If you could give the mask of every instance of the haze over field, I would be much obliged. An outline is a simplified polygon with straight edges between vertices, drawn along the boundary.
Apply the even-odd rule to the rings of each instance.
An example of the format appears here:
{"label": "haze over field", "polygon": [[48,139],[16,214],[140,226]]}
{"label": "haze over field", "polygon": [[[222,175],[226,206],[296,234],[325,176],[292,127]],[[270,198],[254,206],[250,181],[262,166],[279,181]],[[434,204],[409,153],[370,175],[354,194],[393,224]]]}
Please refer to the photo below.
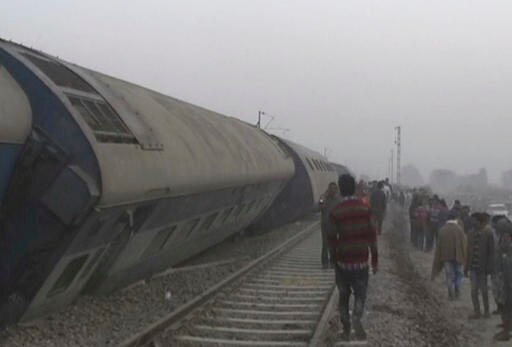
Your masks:
{"label": "haze over field", "polygon": [[44,1],[0,1],[0,36],[31,46],[75,63],[131,81],[210,109],[255,123],[258,109],[276,117],[269,128],[289,128],[286,137],[320,151],[327,146],[330,159],[346,164],[357,172],[377,176],[386,175],[389,154],[393,144],[393,127],[400,124],[403,129],[403,164],[414,163],[426,179],[431,169],[446,168],[461,173],[473,173],[486,166],[491,181],[498,181],[502,171],[512,168],[509,151],[512,146],[512,99],[509,94],[512,89],[512,4],[508,1],[431,0],[363,1],[233,0],[141,1],[100,0],[78,1],[48,0]]}

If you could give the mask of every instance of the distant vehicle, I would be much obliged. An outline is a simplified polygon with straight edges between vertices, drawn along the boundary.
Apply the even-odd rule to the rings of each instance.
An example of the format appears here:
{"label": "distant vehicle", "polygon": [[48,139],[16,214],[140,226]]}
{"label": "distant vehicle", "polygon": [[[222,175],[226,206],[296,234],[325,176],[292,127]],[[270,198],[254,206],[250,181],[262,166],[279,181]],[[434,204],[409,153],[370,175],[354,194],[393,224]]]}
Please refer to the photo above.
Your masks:
{"label": "distant vehicle", "polygon": [[509,211],[504,203],[495,203],[493,204],[489,204],[487,209],[487,213],[492,216],[502,215],[506,217],[509,217]]}

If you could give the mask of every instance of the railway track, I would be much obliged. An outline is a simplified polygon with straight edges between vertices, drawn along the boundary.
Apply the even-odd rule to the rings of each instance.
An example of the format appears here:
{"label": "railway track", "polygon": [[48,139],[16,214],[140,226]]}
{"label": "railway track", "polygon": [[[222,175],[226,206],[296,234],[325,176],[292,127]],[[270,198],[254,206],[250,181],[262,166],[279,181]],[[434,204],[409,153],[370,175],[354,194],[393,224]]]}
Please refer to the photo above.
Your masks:
{"label": "railway track", "polygon": [[299,346],[313,346],[318,344],[327,324],[331,309],[334,305],[334,278],[332,270],[322,270],[319,257],[321,246],[321,238],[317,222],[275,249],[254,261],[228,278],[176,311],[125,342],[122,346]]}

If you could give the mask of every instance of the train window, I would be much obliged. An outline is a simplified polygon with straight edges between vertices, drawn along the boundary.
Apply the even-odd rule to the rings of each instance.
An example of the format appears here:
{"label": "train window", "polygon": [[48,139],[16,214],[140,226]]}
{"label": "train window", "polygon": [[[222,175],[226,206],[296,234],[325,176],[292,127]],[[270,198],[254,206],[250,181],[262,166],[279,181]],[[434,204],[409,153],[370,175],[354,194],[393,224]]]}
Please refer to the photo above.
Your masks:
{"label": "train window", "polygon": [[246,214],[247,213],[248,213],[252,210],[256,203],[256,201],[254,200],[250,202],[247,206]]}
{"label": "train window", "polygon": [[222,221],[222,223],[226,223],[227,220],[229,216],[233,210],[235,208],[231,207],[224,211],[221,217]]}
{"label": "train window", "polygon": [[189,221],[183,226],[182,231],[185,235],[185,239],[189,237],[192,233],[198,224],[200,220],[200,218],[196,218],[196,219]]}
{"label": "train window", "polygon": [[242,211],[244,210],[245,206],[246,205],[239,205],[236,209],[235,213],[234,211],[233,214],[235,219],[239,217]]}
{"label": "train window", "polygon": [[122,143],[137,143],[136,139],[112,108],[105,102],[101,100],[94,100],[81,97],[68,95],[68,97],[72,105],[79,113],[93,131],[96,138],[99,142]]}
{"label": "train window", "polygon": [[100,126],[100,130],[111,132],[124,132],[117,128],[110,118],[105,116],[99,109],[95,104],[95,102],[83,99],[82,98],[81,103],[87,110],[89,114],[93,116],[97,119]]}
{"label": "train window", "polygon": [[22,53],[22,55],[31,61],[35,65],[58,86],[69,88],[91,93],[97,93],[91,86],[75,73],[63,65],[55,61],[48,60],[41,57],[37,57],[31,54]]}
{"label": "train window", "polygon": [[306,160],[309,165],[312,171],[313,169],[314,171],[314,168],[309,158],[306,158]]}
{"label": "train window", "polygon": [[49,297],[57,294],[61,292],[66,290],[72,283],[85,263],[89,255],[83,255],[78,257],[77,257],[68,263],[68,264],[62,272],[47,295]]}
{"label": "train window", "polygon": [[69,98],[71,103],[74,107],[77,110],[88,125],[93,131],[100,130],[101,130],[101,125],[99,120],[85,108],[85,106],[78,99],[74,98]]}
{"label": "train window", "polygon": [[125,125],[117,115],[113,109],[105,103],[100,102],[96,102],[95,104],[103,115],[106,118],[111,121],[115,128],[117,132],[127,135],[131,135],[131,133],[127,126]]}
{"label": "train window", "polygon": [[156,234],[151,242],[142,254],[142,258],[148,257],[162,250],[166,245],[176,230],[178,226],[174,225],[164,229],[160,231]]}
{"label": "train window", "polygon": [[207,231],[208,231],[211,226],[217,217],[218,216],[218,212],[216,212],[207,217],[204,221],[201,227],[202,230]]}
{"label": "train window", "polygon": [[146,221],[153,211],[156,205],[155,204],[151,204],[149,205],[141,206],[134,211],[136,212],[133,212],[133,224],[132,228],[134,232],[137,232],[141,230],[139,230]]}
{"label": "train window", "polygon": [[260,208],[261,208],[265,205],[265,201],[264,199],[260,199],[256,202],[256,206]]}
{"label": "train window", "polygon": [[317,160],[313,159],[313,162],[317,170],[320,171],[320,167]]}
{"label": "train window", "polygon": [[99,248],[94,254],[82,272],[82,273],[79,278],[81,280],[87,277],[90,272],[96,263],[97,263],[101,256],[105,248]]}

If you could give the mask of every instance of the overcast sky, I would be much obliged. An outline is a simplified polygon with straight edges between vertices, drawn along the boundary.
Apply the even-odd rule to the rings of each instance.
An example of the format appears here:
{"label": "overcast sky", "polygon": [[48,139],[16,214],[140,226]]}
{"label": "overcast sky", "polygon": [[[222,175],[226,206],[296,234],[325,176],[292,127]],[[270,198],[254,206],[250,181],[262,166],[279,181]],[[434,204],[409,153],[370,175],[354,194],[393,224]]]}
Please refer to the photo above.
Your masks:
{"label": "overcast sky", "polygon": [[387,174],[387,163],[394,140],[394,126],[401,125],[403,129],[402,162],[415,164],[425,177],[433,168],[449,168],[461,173],[475,172],[481,167],[487,167],[491,180],[498,181],[502,171],[512,167],[509,151],[512,145],[512,3],[508,1],[432,0],[370,1],[229,0],[143,1],[99,0],[77,1],[13,1],[1,0],[0,5],[0,36],[31,46],[78,64],[137,83],[204,107],[254,123],[259,109],[276,117],[269,128],[289,128],[289,132],[273,131],[319,151],[326,147],[331,160],[347,164],[357,172],[378,176]]}

